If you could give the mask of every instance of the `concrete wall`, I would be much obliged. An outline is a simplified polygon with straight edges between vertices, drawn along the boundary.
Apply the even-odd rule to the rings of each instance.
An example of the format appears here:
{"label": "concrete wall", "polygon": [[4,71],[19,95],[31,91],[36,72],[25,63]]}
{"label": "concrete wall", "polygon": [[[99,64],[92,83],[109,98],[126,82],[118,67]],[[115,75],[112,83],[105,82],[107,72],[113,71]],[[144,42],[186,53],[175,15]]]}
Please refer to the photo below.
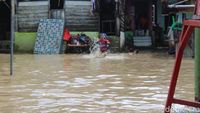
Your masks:
{"label": "concrete wall", "polygon": [[[37,34],[36,32],[16,32],[15,35],[15,39],[14,46],[15,52],[26,53],[33,53],[35,42]],[[85,34],[91,38],[92,40],[96,40],[99,34],[98,32],[70,32],[70,34],[84,33]]]}
{"label": "concrete wall", "polygon": [[35,32],[16,32],[15,35],[14,48],[15,52],[24,52],[33,53],[33,49],[35,44],[36,34]]}

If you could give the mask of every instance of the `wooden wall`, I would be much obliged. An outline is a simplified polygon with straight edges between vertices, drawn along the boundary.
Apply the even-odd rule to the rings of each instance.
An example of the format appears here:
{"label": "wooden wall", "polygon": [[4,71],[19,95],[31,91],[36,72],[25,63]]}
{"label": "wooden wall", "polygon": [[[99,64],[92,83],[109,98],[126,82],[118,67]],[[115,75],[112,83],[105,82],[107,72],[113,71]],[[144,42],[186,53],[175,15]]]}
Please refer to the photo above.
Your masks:
{"label": "wooden wall", "polygon": [[37,31],[38,23],[40,19],[44,19],[48,18],[48,2],[37,2],[39,3],[33,2],[19,2],[19,4],[17,8],[16,15],[17,13],[17,23],[18,31],[21,32],[33,32]]}
{"label": "wooden wall", "polygon": [[98,31],[99,27],[99,16],[95,15],[97,16],[92,15],[90,10],[91,10],[92,5],[90,1],[65,1],[65,23],[66,27],[67,27],[72,31]]}
{"label": "wooden wall", "polygon": [[[65,10],[65,26],[71,30],[69,31],[98,31],[99,29],[99,16],[97,15],[92,15],[90,10],[91,10],[92,5],[90,1],[65,1],[64,12]],[[21,32],[33,32],[37,31],[38,23],[40,19],[48,18],[48,2],[46,1],[41,1],[39,2],[19,2],[19,4],[16,12],[17,16],[17,23],[18,31]]]}

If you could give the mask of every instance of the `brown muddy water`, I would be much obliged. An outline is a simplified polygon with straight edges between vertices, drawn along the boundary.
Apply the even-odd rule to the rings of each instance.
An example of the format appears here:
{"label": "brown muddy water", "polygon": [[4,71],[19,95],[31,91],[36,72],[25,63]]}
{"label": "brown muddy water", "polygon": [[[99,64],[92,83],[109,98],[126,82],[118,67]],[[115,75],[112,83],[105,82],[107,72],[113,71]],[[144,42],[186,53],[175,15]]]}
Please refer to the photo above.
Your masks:
{"label": "brown muddy water", "polygon": [[[136,55],[118,54],[111,54],[103,58],[92,58],[88,55],[43,55],[21,54],[14,56],[14,77],[9,76],[9,54],[0,54],[0,113],[58,113],[162,113],[167,95],[169,83],[174,63],[174,58],[162,53],[141,53]],[[193,100],[194,96],[194,66],[192,58],[184,58],[181,69],[181,73],[176,91],[176,97],[183,99]]]}

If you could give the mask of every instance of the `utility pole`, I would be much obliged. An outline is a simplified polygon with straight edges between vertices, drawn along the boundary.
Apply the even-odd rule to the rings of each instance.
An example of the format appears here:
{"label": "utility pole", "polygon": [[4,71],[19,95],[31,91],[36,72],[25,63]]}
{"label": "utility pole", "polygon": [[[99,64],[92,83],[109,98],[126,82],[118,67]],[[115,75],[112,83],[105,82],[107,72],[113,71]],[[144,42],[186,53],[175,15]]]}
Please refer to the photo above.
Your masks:
{"label": "utility pole", "polygon": [[11,32],[10,47],[10,74],[12,77],[13,73],[13,48],[15,33],[15,0],[11,0]]}

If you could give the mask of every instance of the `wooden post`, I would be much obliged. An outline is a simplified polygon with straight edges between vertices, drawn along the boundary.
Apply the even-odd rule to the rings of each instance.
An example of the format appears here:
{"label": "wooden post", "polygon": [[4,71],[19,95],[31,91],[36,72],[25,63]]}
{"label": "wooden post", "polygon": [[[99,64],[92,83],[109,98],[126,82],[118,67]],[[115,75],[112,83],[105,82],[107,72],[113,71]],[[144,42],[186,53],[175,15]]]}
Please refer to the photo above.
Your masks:
{"label": "wooden post", "polygon": [[50,20],[51,16],[51,10],[50,6],[51,4],[50,5],[51,0],[48,0],[48,17]]}
{"label": "wooden post", "polygon": [[13,48],[15,33],[15,0],[11,0],[11,32],[10,47],[10,74],[12,77],[13,73]]}
{"label": "wooden post", "polygon": [[[196,28],[195,31],[195,100],[199,102],[200,102],[200,69],[199,71],[200,65],[200,44],[199,46],[200,42],[200,28]],[[195,2],[195,6],[193,19],[195,19],[199,21],[200,21],[200,0],[196,0]]]}
{"label": "wooden post", "polygon": [[120,23],[119,10],[119,0],[115,0],[116,6],[116,35],[119,36],[120,36]]}
{"label": "wooden post", "polygon": [[195,100],[200,102],[200,68],[199,70],[200,66],[200,29],[198,28],[196,28],[195,31]]}

